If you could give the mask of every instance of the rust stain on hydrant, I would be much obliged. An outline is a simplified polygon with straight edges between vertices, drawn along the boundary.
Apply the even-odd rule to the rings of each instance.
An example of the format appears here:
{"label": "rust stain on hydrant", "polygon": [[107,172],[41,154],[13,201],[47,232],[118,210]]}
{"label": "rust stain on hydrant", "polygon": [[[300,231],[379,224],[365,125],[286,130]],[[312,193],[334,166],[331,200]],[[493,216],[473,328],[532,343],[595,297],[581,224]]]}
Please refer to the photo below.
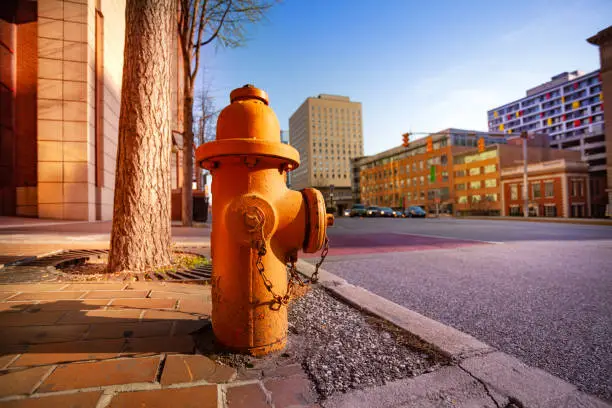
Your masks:
{"label": "rust stain on hydrant", "polygon": [[250,85],[231,91],[229,104],[218,117],[216,140],[202,145],[196,151],[196,162],[213,174],[212,193],[214,202],[212,220],[213,281],[212,294],[212,326],[217,341],[233,350],[260,355],[284,348],[287,336],[287,262],[296,259],[299,248],[310,254],[321,249],[326,238],[326,227],[333,224],[333,218],[326,214],[323,197],[317,189],[289,190],[285,183],[285,173],[299,167],[299,154],[293,147],[280,143],[280,128],[276,115],[268,105],[268,97],[265,92]]}

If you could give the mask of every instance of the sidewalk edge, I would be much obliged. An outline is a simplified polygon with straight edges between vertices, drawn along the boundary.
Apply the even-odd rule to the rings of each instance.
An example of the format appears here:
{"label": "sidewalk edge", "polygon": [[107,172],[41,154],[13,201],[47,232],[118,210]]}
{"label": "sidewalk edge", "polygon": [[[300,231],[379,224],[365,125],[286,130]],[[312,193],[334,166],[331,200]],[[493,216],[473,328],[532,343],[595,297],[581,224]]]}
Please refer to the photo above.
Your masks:
{"label": "sidewalk edge", "polygon": [[[504,396],[507,401],[516,401],[524,406],[551,407],[572,407],[577,405],[598,408],[612,408],[612,404],[607,403],[595,397],[579,391],[577,387],[543,370],[525,364],[516,358],[500,351],[470,335],[413,311],[375,294],[361,287],[350,284],[346,280],[323,269],[319,269],[319,284],[356,308],[383,319],[413,335],[446,355],[459,367],[481,383],[490,393]],[[314,266],[300,259],[297,266],[301,273],[310,276],[314,271]]]}

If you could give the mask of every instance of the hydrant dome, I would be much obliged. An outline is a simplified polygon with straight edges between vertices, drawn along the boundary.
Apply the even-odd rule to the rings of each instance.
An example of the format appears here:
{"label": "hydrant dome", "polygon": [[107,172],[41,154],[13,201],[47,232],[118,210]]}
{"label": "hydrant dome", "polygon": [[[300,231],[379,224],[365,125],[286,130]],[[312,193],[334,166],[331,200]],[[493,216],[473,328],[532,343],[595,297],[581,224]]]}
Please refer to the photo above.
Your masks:
{"label": "hydrant dome", "polygon": [[267,94],[263,91],[253,87],[246,86],[235,90],[231,93],[231,104],[224,108],[220,114],[217,123],[217,129],[216,140],[224,140],[240,138],[243,139],[253,139],[274,142],[280,142],[280,126],[276,115],[272,109],[267,105]]}

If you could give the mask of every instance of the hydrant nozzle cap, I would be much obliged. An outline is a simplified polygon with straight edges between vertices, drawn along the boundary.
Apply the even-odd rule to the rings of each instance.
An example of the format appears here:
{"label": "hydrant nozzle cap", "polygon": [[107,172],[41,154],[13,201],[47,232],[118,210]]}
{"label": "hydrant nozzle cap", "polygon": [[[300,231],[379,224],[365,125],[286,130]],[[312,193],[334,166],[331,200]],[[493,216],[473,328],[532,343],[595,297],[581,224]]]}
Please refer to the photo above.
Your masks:
{"label": "hydrant nozzle cap", "polygon": [[254,85],[248,84],[240,88],[234,89],[230,94],[230,102],[232,103],[236,101],[242,100],[255,99],[259,100],[265,104],[265,106],[269,104],[268,100],[268,96],[266,92],[262,90],[257,88]]}

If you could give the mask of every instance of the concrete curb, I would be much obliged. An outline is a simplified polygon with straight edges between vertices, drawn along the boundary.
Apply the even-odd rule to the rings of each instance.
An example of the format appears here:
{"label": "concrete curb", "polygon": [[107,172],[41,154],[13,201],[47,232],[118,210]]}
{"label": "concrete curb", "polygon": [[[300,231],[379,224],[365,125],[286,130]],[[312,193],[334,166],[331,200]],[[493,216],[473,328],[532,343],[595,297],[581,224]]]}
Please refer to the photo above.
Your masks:
{"label": "concrete curb", "polygon": [[[518,407],[544,407],[548,408],[575,407],[612,408],[612,405],[577,390],[577,387],[540,369],[528,366],[514,357],[499,351],[469,335],[397,304],[355,285],[327,271],[319,269],[319,284],[350,304],[359,309],[388,321],[418,338],[448,357],[462,370],[482,385],[496,407],[503,407],[513,401]],[[314,266],[300,259],[297,266],[302,273],[309,276],[314,272]],[[351,406],[349,402],[354,400],[354,393],[349,393],[329,406]]]}

